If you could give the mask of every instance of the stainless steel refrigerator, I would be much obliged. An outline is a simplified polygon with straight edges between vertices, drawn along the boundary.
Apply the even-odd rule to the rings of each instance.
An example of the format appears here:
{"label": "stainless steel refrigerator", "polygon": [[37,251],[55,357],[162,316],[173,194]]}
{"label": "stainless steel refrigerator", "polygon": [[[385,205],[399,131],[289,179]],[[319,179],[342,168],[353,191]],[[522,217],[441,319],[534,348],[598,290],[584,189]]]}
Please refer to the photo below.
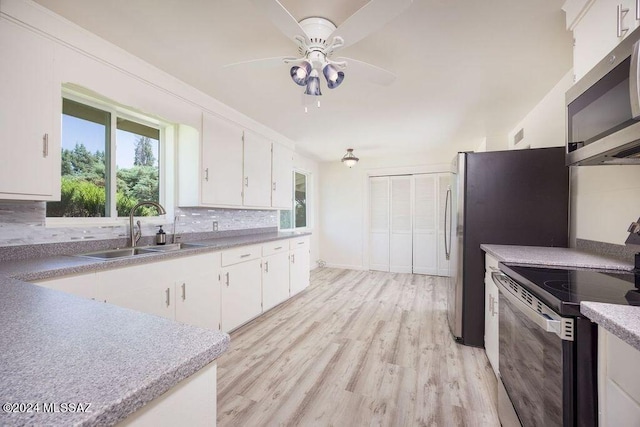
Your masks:
{"label": "stainless steel refrigerator", "polygon": [[480,248],[480,244],[507,244],[512,245],[568,247],[569,201],[569,169],[565,164],[565,147],[548,148],[474,153],[459,153],[453,161],[454,179],[451,189],[451,224],[445,234],[449,240],[451,269],[448,286],[448,316],[450,328],[455,338],[466,345],[482,347],[484,343],[484,254]]}

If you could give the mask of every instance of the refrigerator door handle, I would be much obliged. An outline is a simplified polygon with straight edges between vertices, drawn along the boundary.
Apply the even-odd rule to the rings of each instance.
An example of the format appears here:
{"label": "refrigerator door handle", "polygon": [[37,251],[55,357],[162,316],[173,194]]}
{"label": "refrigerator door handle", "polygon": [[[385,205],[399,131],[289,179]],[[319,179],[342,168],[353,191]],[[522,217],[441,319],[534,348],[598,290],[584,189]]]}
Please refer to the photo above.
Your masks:
{"label": "refrigerator door handle", "polygon": [[[451,211],[450,206],[451,190],[450,186],[447,190],[445,201],[444,226],[444,244],[446,260],[450,260],[451,241],[451,237],[450,233],[451,229]],[[449,226],[450,228],[448,233],[447,229],[447,217],[449,217]]]}

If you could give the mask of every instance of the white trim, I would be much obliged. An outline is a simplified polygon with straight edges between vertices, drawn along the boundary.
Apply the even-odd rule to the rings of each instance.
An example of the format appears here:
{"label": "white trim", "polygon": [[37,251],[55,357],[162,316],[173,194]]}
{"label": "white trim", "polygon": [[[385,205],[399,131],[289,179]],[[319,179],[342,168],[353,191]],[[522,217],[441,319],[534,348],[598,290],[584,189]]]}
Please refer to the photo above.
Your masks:
{"label": "white trim", "polygon": [[325,267],[332,268],[347,269],[351,270],[364,271],[370,270],[361,265],[340,264],[329,263],[325,263]]}

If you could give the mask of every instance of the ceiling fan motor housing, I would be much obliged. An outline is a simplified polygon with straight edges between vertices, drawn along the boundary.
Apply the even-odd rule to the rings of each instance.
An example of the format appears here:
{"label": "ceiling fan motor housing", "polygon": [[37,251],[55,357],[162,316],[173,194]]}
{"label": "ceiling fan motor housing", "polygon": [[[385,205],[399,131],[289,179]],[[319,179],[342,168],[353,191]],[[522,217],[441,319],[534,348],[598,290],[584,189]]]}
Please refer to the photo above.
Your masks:
{"label": "ceiling fan motor housing", "polygon": [[326,55],[325,50],[328,46],[327,42],[327,38],[335,31],[336,27],[332,22],[327,19],[319,17],[309,17],[311,18],[306,18],[300,21],[299,24],[306,33],[310,43],[308,45],[299,47],[299,51],[301,55],[305,55],[309,52],[319,51]]}

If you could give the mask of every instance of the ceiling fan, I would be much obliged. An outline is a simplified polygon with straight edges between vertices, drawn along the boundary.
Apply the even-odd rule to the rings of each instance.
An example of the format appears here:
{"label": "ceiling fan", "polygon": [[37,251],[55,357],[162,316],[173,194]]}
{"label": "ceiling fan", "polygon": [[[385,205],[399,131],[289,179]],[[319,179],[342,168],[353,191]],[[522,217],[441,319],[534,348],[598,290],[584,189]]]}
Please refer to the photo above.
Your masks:
{"label": "ceiling fan", "polygon": [[329,19],[322,17],[309,17],[298,22],[278,0],[249,0],[257,7],[264,12],[277,28],[298,46],[298,57],[284,56],[246,61],[227,65],[227,67],[240,65],[293,64],[289,74],[295,83],[306,88],[304,94],[312,96],[321,96],[320,75],[323,74],[328,88],[333,89],[339,86],[344,80],[346,70],[379,85],[390,85],[397,77],[391,72],[371,64],[350,58],[342,57],[334,57],[335,52],[359,41],[380,28],[397,16],[411,4],[414,0],[371,0],[337,27]]}

